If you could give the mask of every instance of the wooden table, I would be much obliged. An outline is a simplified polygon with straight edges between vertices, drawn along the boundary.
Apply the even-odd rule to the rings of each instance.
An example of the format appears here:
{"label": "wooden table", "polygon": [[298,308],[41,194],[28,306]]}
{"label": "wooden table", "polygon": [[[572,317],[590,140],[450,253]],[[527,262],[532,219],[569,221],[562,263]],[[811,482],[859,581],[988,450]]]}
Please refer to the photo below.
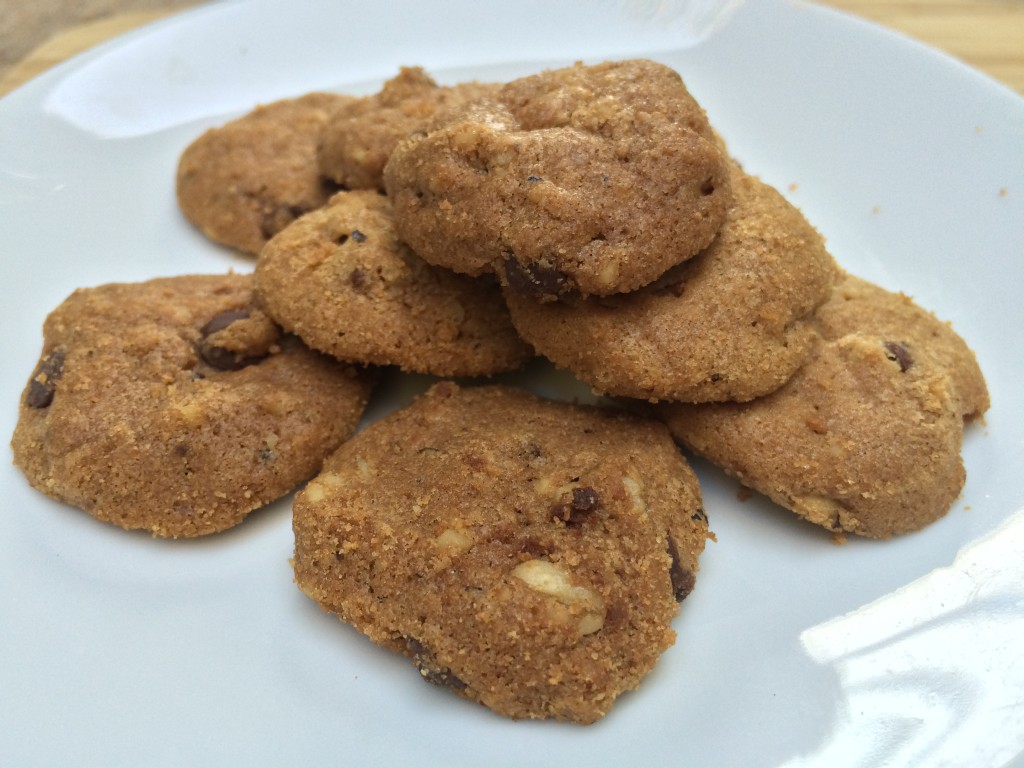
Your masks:
{"label": "wooden table", "polygon": [[[945,51],[1024,94],[1024,0],[829,0],[823,3],[879,23]],[[168,11],[155,10],[122,14],[67,29],[36,49],[10,69],[0,81],[0,96],[56,64],[111,37],[167,15]]]}

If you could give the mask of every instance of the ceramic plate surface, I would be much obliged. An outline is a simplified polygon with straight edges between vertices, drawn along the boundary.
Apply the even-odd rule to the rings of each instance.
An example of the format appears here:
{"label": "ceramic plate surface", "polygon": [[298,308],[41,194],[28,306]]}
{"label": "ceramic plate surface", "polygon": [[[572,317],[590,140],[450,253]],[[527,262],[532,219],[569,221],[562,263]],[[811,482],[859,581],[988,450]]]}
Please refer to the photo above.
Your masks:
{"label": "ceramic plate surface", "polygon": [[[1024,442],[1021,270],[1024,253],[1024,99],[941,54],[878,28],[817,7],[778,0],[724,3],[641,0],[506,3],[294,0],[215,3],[134,32],[58,67],[0,101],[0,289],[3,293],[0,432],[13,433],[17,399],[39,355],[43,317],[76,287],[186,273],[251,270],[251,262],[205,241],[176,211],[173,182],[178,155],[201,131],[273,99],[324,89],[369,93],[404,64],[422,64],[441,81],[508,78],[575,61],[647,56],[677,68],[740,160],[800,206],[847,270],[913,297],[951,323],[976,350],[994,400],[984,424],[971,425],[964,440],[967,486],[948,516],[921,532],[886,542],[850,539],[846,546],[757,497],[740,502],[735,482],[697,462],[716,543],[708,542],[696,588],[675,623],[679,638],[638,692],[624,695],[605,719],[588,728],[548,722],[511,722],[422,682],[408,661],[377,648],[306,600],[291,582],[290,499],[273,504],[230,533],[198,541],[165,542],[111,528],[35,492],[6,460],[0,518],[0,765],[13,766],[405,765],[436,766],[1002,766],[1019,761],[1024,748]],[[569,379],[538,366],[519,381],[543,393],[564,398],[580,391]],[[426,378],[391,380],[367,417],[374,418],[424,388]]]}

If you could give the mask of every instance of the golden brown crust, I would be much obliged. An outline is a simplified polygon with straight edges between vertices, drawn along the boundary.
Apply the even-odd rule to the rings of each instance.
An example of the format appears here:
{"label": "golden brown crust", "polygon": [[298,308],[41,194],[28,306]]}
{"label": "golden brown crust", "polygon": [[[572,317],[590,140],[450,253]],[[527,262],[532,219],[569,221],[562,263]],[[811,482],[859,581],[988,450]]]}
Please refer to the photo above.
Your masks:
{"label": "golden brown crust", "polygon": [[15,461],[35,487],[106,522],[167,537],[190,537],[221,531],[240,522],[251,511],[279,498],[318,470],[324,457],[355,429],[370,391],[372,377],[310,351],[293,337],[286,337],[255,307],[249,275],[171,277],[137,284],[114,284],[76,291],[46,319],[42,359],[24,392],[12,444]]}
{"label": "golden brown crust", "polygon": [[294,511],[296,580],[308,595],[382,645],[411,656],[425,678],[513,718],[558,718],[587,724],[604,715],[621,692],[636,687],[675,637],[669,624],[691,587],[708,531],[696,479],[661,424],[616,412],[549,402],[520,391],[498,387],[461,389],[444,381],[406,408],[368,427],[325,462],[324,471],[297,496]]}

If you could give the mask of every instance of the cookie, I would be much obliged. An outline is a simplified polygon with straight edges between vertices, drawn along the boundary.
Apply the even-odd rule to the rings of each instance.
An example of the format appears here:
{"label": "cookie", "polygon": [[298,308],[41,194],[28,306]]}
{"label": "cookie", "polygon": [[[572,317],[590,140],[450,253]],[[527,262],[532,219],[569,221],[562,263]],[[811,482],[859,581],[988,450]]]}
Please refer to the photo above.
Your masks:
{"label": "cookie", "polygon": [[919,306],[909,297],[901,293],[894,293],[852,275],[844,275],[831,300],[822,306],[816,314],[816,325],[825,339],[837,339],[848,333],[859,331],[893,341],[895,351],[916,358],[926,355],[949,374],[962,417],[967,420],[982,416],[990,406],[990,398],[984,377],[973,352],[950,326]]}
{"label": "cookie", "polygon": [[[958,383],[961,376],[985,387],[971,351],[946,325],[904,297],[848,277],[819,312],[824,335],[810,361],[780,390],[745,404],[663,405],[659,409],[673,433],[682,443],[798,515],[833,532],[883,538],[918,530],[945,515],[963,488],[965,473],[960,454],[966,413],[981,415],[989,400]],[[900,317],[902,321],[890,326],[889,320]],[[966,376],[958,367],[973,368]],[[977,399],[968,404],[969,390]]]}
{"label": "cookie", "polygon": [[255,272],[256,285],[264,307],[284,328],[299,335],[309,346],[344,360],[398,366],[407,371],[447,376],[483,375],[518,368],[533,352],[516,334],[494,280],[474,279],[425,263],[396,237],[390,201],[375,191],[339,191],[326,206],[301,218],[271,240],[259,257]]}
{"label": "cookie", "polygon": [[470,82],[449,86],[440,86],[419,67],[403,67],[397,76],[386,82],[378,93],[342,104],[330,118],[322,133],[317,152],[317,161],[321,173],[347,189],[383,189],[383,168],[398,142],[411,134],[425,130],[439,110],[450,109],[496,90],[497,85]]}
{"label": "cookie", "polygon": [[165,537],[193,537],[224,530],[241,522],[249,512],[282,496],[318,471],[324,458],[356,428],[371,387],[370,375],[310,351],[293,336],[286,336],[255,306],[251,277],[231,274],[224,276],[187,276],[77,290],[47,317],[41,359],[22,396],[12,444],[15,462],[35,488],[58,500],[80,508],[104,522]]}
{"label": "cookie", "polygon": [[537,351],[601,393],[643,399],[694,402],[746,401],[773,391],[786,382],[808,357],[814,343],[813,311],[829,297],[837,270],[818,232],[774,189],[734,165],[731,176],[733,200],[717,237],[703,253],[675,267],[655,282],[636,291],[604,298],[568,296],[557,302],[539,303],[506,287],[505,296],[516,329]]}
{"label": "cookie", "polygon": [[177,202],[186,218],[212,240],[251,255],[257,255],[267,240],[302,214],[322,206],[337,187],[320,175],[316,159],[319,136],[329,115],[352,97],[327,93],[311,93],[294,99],[286,99],[260,106],[242,117],[207,131],[188,146],[180,157],[177,173]]}
{"label": "cookie", "polygon": [[436,118],[431,130],[407,138],[395,148],[384,170],[385,188],[394,201],[399,234],[425,261],[472,275],[494,272],[510,288],[545,301],[569,292],[601,296],[638,289],[709,245],[723,220],[729,203],[728,162],[704,114],[675,71],[650,61],[636,60],[553,70],[507,83],[490,99],[480,99]]}
{"label": "cookie", "polygon": [[423,678],[511,718],[555,718],[589,724],[606,714],[619,694],[637,687],[675,637],[670,623],[690,590],[708,531],[696,478],[661,423],[620,412],[545,401],[523,391],[495,386],[462,389],[443,381],[408,406],[366,428],[325,462],[324,471],[295,498],[295,580],[307,595],[381,645],[411,657]]}

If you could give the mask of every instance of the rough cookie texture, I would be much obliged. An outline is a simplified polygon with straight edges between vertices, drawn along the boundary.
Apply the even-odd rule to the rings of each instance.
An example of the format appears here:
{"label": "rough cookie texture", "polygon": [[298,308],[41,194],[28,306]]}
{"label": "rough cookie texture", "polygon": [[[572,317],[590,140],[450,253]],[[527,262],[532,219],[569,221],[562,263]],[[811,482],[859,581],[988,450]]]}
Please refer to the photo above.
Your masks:
{"label": "rough cookie texture", "polygon": [[24,392],[12,445],[15,461],[33,486],[106,522],[167,537],[193,537],[235,526],[251,511],[283,495],[318,471],[324,458],[356,428],[371,387],[371,376],[309,350],[293,336],[285,336],[255,305],[249,275],[168,277],[137,284],[113,284],[76,291],[46,318],[42,357]]}
{"label": "rough cookie texture", "polygon": [[366,428],[326,461],[323,472],[295,497],[295,579],[305,594],[382,645],[410,656],[424,678],[512,718],[555,718],[588,724],[606,714],[618,694],[637,687],[675,637],[670,623],[691,588],[708,531],[696,479],[662,424],[623,413],[545,401],[524,392],[500,387],[462,388],[442,381],[409,406]]}
{"label": "rough cookie texture", "polygon": [[506,83],[492,99],[482,99],[436,118],[433,129],[400,142],[384,169],[385,187],[394,201],[399,234],[424,260],[475,276],[493,270],[511,289],[544,300],[572,291],[600,296],[637,289],[708,246],[722,222],[729,202],[728,163],[702,111],[674,70],[650,61],[638,60],[552,70]]}
{"label": "rough cookie texture", "polygon": [[[902,297],[848,277],[819,312],[825,334],[811,360],[784,386],[768,396],[744,404],[664,405],[659,408],[674,435],[684,444],[739,478],[742,482],[812,522],[834,531],[884,538],[917,530],[945,515],[966,481],[960,454],[965,412],[979,415],[987,405],[987,394],[970,405],[958,381],[961,376],[985,387],[980,371],[964,342],[934,316]],[[899,315],[906,321],[887,328],[887,319]]]}
{"label": "rough cookie texture", "polygon": [[383,168],[398,142],[411,134],[425,130],[438,110],[451,109],[497,90],[497,85],[470,82],[449,86],[440,86],[419,67],[403,67],[397,76],[386,82],[380,92],[342,104],[331,116],[322,133],[317,153],[317,161],[322,174],[348,189],[383,189]]}
{"label": "rough cookie texture", "polygon": [[270,241],[258,260],[255,272],[256,287],[269,314],[312,347],[344,360],[399,366],[404,370],[445,376],[489,374],[518,368],[533,352],[516,334],[494,280],[474,279],[425,263],[396,237],[389,199],[373,191],[339,192],[327,206],[302,218]]}
{"label": "rough cookie texture", "polygon": [[810,355],[816,335],[811,315],[829,296],[838,271],[819,234],[777,191],[734,166],[732,172],[733,201],[717,238],[702,254],[676,267],[655,282],[632,293],[602,298],[565,296],[560,302],[539,303],[506,288],[505,297],[517,330],[540,353],[602,393],[643,399],[694,402],[745,401],[768,393],[785,383]]}
{"label": "rough cookie texture", "polygon": [[820,308],[815,319],[820,332],[827,339],[835,339],[854,331],[871,334],[890,341],[891,354],[901,357],[904,365],[912,365],[914,359],[924,355],[931,357],[937,365],[950,374],[961,415],[968,420],[985,414],[990,404],[986,382],[973,352],[950,326],[919,306],[909,297],[901,293],[893,293],[862,279],[849,275],[844,275],[831,300]]}
{"label": "rough cookie texture", "polygon": [[316,159],[319,137],[329,115],[340,106],[351,101],[352,97],[327,93],[312,93],[293,99],[287,99],[260,106],[249,113],[222,126],[208,130],[187,147],[180,158],[177,174],[177,197],[179,206],[186,218],[212,240],[252,255],[257,255],[267,240],[301,215],[322,206],[337,188],[320,175]]}

